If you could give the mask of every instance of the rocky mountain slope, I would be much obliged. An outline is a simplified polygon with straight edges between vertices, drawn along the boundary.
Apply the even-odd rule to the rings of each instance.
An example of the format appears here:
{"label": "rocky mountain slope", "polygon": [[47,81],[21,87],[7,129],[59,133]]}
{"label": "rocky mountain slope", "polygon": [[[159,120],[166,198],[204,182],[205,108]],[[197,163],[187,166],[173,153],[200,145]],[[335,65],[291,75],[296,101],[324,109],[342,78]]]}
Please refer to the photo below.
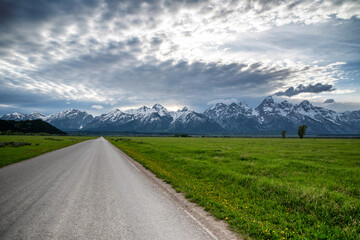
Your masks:
{"label": "rocky mountain slope", "polygon": [[81,129],[86,125],[91,122],[94,118],[93,116],[84,111],[84,112],[74,109],[69,109],[58,113],[56,113],[49,116],[45,116],[44,114],[38,113],[36,112],[28,114],[16,113],[6,114],[1,117],[2,120],[13,120],[17,121],[28,120],[33,120],[40,119],[51,124],[52,125],[60,129],[65,131],[72,130],[77,130]]}
{"label": "rocky mountain slope", "polygon": [[299,104],[294,104],[284,101],[280,103],[276,103],[270,95],[264,99],[259,106],[254,109],[249,108],[245,103],[233,103],[229,105],[219,103],[205,111],[204,114],[213,120],[230,133],[237,134],[254,134],[258,133],[265,134],[276,134],[286,129],[289,133],[296,133],[299,125],[307,124],[309,134],[360,134],[360,111],[338,113],[332,110],[314,106],[308,101],[304,101]]}
{"label": "rocky mountain slope", "polygon": [[58,113],[56,113],[46,117],[45,121],[51,124],[60,129],[65,130],[76,130],[81,129],[91,122],[95,118],[91,115],[84,111],[80,111],[76,109],[69,109]]}

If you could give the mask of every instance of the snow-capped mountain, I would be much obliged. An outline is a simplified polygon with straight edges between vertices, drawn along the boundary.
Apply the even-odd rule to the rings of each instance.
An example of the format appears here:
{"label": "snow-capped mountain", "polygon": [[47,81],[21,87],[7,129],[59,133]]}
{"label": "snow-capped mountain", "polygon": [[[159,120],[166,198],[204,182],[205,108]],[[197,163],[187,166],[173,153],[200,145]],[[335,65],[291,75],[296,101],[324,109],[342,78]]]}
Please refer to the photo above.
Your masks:
{"label": "snow-capped mountain", "polygon": [[340,122],[345,126],[350,128],[351,130],[353,126],[355,126],[360,127],[360,110],[356,111],[347,111],[340,114],[338,114],[337,118],[336,118],[338,122]]}
{"label": "snow-capped mountain", "polygon": [[270,95],[262,101],[259,106],[254,109],[253,113],[257,118],[258,125],[258,129],[262,132],[268,133],[271,132],[277,132],[285,129],[289,132],[291,128],[292,129],[296,128],[295,124],[288,119],[287,116],[293,109],[293,105],[288,102],[276,103]]}
{"label": "snow-capped mountain", "polygon": [[220,133],[224,133],[224,131],[219,124],[209,118],[203,114],[198,113],[190,110],[185,107],[183,109],[175,112],[171,112],[172,120],[169,127],[169,132],[180,133],[188,133],[207,134],[212,133],[216,134]]}
{"label": "snow-capped mountain", "polygon": [[28,120],[41,119],[64,131],[74,130],[126,132],[157,133],[179,133],[202,134],[279,134],[282,130],[286,130],[292,134],[296,134],[298,126],[305,124],[308,126],[308,134],[360,134],[360,111],[349,111],[340,113],[320,107],[313,106],[309,101],[304,101],[298,104],[293,104],[286,101],[278,103],[270,95],[262,101],[259,106],[253,109],[243,102],[227,104],[222,103],[218,103],[208,109],[203,113],[199,113],[192,111],[185,107],[181,110],[175,111],[169,111],[160,104],[156,104],[151,108],[144,106],[140,108],[123,111],[118,109],[94,118],[91,114],[74,109],[70,109],[47,116],[37,112],[29,114],[14,113],[3,115],[0,119],[9,120]]}
{"label": "snow-capped mountain", "polygon": [[258,120],[257,116],[253,114],[253,110],[244,103],[240,102],[241,103],[234,103],[227,105],[222,103],[218,103],[213,106],[204,112],[204,115],[208,116],[208,117],[216,122],[228,132],[231,133],[254,133],[259,131]]}
{"label": "snow-capped mountain", "polygon": [[40,113],[36,112],[34,112],[29,114],[25,114],[14,112],[16,113],[6,114],[1,117],[1,119],[6,120],[13,120],[17,121],[26,120],[34,120],[38,119],[45,120],[46,118],[46,116]]}
{"label": "snow-capped mountain", "polygon": [[77,130],[81,129],[86,125],[93,120],[93,116],[85,112],[80,111],[75,109],[69,109],[62,112],[53,114],[49,116],[44,116],[46,115],[36,112],[28,114],[17,113],[17,112],[10,114],[6,114],[1,117],[1,119],[6,120],[13,120],[17,121],[26,120],[31,120],[40,119],[47,122],[56,127],[62,130]]}
{"label": "snow-capped mountain", "polygon": [[249,133],[277,133],[282,130],[286,130],[291,133],[296,133],[298,126],[304,124],[308,125],[308,134],[360,134],[360,111],[337,113],[334,111],[320,107],[313,106],[307,99],[299,104],[293,104],[286,101],[276,103],[270,95],[264,99],[259,106],[254,109],[249,108],[246,104],[242,103],[237,104],[233,103],[229,105],[218,103],[204,112],[204,114],[221,125],[225,129],[234,134]]}
{"label": "snow-capped mountain", "polygon": [[124,112],[118,109],[103,115],[97,117],[89,124],[84,128],[88,130],[93,130],[95,129],[103,131],[124,131],[151,132],[162,132],[171,121],[171,117],[167,110],[160,105],[154,105],[153,109],[145,106],[138,109],[131,109]]}
{"label": "snow-capped mountain", "polygon": [[96,118],[83,129],[89,130],[108,131],[117,131],[140,132],[148,133],[153,132],[158,133],[162,132],[181,133],[207,133],[211,132],[218,133],[223,130],[219,125],[202,114],[191,111],[185,108],[176,112],[169,111],[160,104],[156,104],[151,108],[144,106],[138,109],[132,109],[124,111],[117,109],[107,114],[104,114]]}
{"label": "snow-capped mountain", "polygon": [[93,120],[93,116],[84,111],[83,112],[76,109],[70,109],[57,113],[56,113],[46,117],[45,121],[62,130],[76,130],[81,129]]}
{"label": "snow-capped mountain", "polygon": [[29,120],[34,120],[38,119],[45,120],[47,117],[45,115],[38,112],[32,112],[34,113],[30,113],[28,116]]}

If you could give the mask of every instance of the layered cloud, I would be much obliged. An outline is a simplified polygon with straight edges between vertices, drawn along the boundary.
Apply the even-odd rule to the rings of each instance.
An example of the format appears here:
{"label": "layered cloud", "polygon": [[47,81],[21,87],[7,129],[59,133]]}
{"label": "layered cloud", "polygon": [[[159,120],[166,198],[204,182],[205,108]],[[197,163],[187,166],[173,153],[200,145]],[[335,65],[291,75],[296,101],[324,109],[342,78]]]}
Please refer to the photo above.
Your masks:
{"label": "layered cloud", "polygon": [[105,108],[101,105],[92,105],[91,108],[95,109],[99,109],[98,110]]}
{"label": "layered cloud", "polygon": [[326,103],[334,103],[336,101],[333,99],[327,99],[323,102]]}
{"label": "layered cloud", "polygon": [[[176,1],[172,0],[152,1],[9,1],[0,1],[0,81],[2,94],[0,100],[3,105],[15,105],[24,107],[31,103],[37,105],[42,102],[33,99],[50,99],[55,102],[73,101],[88,103],[89,107],[99,105],[125,106],[160,103],[172,105],[205,105],[213,99],[229,99],[241,96],[258,97],[278,92],[286,96],[293,96],[301,92],[313,93],[325,87],[331,86],[346,91],[345,84],[359,65],[359,32],[360,3],[356,1],[203,1]],[[308,89],[293,88],[300,85]],[[357,84],[353,89],[360,89]]]}
{"label": "layered cloud", "polygon": [[[80,61],[65,61],[50,67],[40,73],[27,72],[26,77],[19,81],[10,79],[2,85],[8,92],[14,89],[18,92],[24,92],[36,94],[48,95],[55,99],[61,99],[81,101],[93,101],[101,103],[110,103],[115,104],[132,102],[141,104],[159,102],[164,103],[181,100],[182,105],[191,105],[195,102],[203,104],[214,98],[223,98],[245,96],[253,97],[271,94],[271,90],[302,82],[310,87],[298,89],[294,91],[310,92],[314,89],[320,89],[323,85],[309,85],[313,81],[329,81],[333,82],[337,81],[338,70],[333,66],[312,66],[293,63],[286,65],[275,64],[269,65],[261,62],[249,63],[215,63],[180,61],[154,61],[150,63],[138,63],[133,66],[123,65],[130,57],[116,55],[110,62],[104,62],[95,57],[85,57]],[[83,81],[74,81],[74,76]],[[312,81],[307,77],[312,75]]]}
{"label": "layered cloud", "polygon": [[307,86],[300,84],[297,88],[291,87],[284,91],[277,92],[275,95],[280,96],[287,96],[289,97],[297,95],[301,93],[317,93],[334,91],[336,89],[333,89],[332,85],[328,84],[324,84],[318,83],[314,85],[310,84]]}

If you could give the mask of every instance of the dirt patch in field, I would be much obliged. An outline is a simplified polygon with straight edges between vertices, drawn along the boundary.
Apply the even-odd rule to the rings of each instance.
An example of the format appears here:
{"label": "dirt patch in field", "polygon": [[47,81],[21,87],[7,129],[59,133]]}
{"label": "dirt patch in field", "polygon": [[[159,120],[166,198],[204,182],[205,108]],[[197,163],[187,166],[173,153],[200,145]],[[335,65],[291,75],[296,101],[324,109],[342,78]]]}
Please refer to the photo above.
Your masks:
{"label": "dirt patch in field", "polygon": [[33,143],[25,142],[0,142],[0,147],[5,147],[9,146],[14,147],[27,146],[32,144]]}

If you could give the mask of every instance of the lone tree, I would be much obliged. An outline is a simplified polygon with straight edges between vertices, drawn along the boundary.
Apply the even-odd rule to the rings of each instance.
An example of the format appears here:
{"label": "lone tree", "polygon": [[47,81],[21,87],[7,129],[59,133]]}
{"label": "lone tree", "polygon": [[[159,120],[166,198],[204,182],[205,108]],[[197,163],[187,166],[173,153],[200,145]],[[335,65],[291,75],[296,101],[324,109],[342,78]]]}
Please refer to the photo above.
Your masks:
{"label": "lone tree", "polygon": [[307,125],[301,125],[303,126],[299,126],[298,131],[299,138],[302,139],[303,138],[305,134],[307,129]]}
{"label": "lone tree", "polygon": [[281,131],[282,138],[284,139],[287,132],[288,131],[285,130]]}

